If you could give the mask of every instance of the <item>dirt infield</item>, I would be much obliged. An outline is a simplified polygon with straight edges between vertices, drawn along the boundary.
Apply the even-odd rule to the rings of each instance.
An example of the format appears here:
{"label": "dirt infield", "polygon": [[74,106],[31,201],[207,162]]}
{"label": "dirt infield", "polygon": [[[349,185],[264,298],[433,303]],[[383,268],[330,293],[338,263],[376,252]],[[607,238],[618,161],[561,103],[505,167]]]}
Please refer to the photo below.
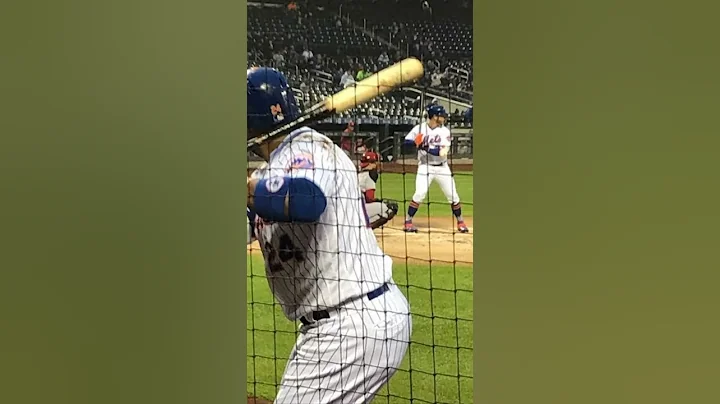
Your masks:
{"label": "dirt infield", "polygon": [[385,252],[392,257],[396,264],[401,265],[405,263],[424,264],[431,262],[438,264],[446,264],[471,265],[473,261],[473,218],[466,218],[465,222],[471,232],[466,234],[457,232],[453,218],[421,218],[416,216],[414,223],[418,229],[418,233],[406,233],[402,231],[404,218],[398,216],[390,223],[381,229],[375,231],[378,241]]}
{"label": "dirt infield", "polygon": [[[420,232],[414,234],[402,232],[403,218],[396,218],[383,228],[375,230],[376,235],[383,251],[392,257],[397,266],[405,263],[420,264],[426,264],[431,261],[436,264],[446,264],[471,265],[473,261],[473,218],[466,218],[466,223],[471,232],[465,234],[457,232],[453,219],[449,218],[424,218],[416,217],[414,221]],[[259,243],[255,242],[248,247],[248,252],[252,254],[260,254]]]}

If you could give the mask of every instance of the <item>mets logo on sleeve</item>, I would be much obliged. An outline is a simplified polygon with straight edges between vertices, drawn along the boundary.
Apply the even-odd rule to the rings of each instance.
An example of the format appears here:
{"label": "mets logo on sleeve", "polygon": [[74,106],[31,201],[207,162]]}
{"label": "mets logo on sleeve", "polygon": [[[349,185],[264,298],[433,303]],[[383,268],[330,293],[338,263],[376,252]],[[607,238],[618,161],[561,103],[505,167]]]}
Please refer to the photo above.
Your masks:
{"label": "mets logo on sleeve", "polygon": [[296,169],[312,169],[314,166],[313,156],[308,153],[301,153],[293,156],[290,165],[289,170]]}
{"label": "mets logo on sleeve", "polygon": [[266,186],[267,190],[271,193],[276,193],[281,189],[284,184],[284,182],[283,177],[275,176],[277,177],[272,177],[266,181]]}

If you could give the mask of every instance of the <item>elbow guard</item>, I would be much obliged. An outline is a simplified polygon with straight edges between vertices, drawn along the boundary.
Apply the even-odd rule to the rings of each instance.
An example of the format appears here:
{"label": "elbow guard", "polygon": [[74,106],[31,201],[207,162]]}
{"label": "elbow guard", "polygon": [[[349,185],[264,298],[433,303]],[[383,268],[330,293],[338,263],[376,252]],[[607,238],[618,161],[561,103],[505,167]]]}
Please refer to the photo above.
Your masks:
{"label": "elbow guard", "polygon": [[322,190],[313,182],[304,178],[295,178],[290,181],[289,200],[289,220],[300,222],[316,222],[324,212],[327,206],[327,200]]}
{"label": "elbow guard", "polygon": [[[327,206],[327,200],[321,189],[313,182],[305,178],[274,177],[268,180],[264,179],[258,182],[255,189],[254,202],[255,210],[259,216],[270,221],[281,222],[304,222],[309,223],[318,221]],[[286,198],[287,202],[287,213],[285,207]]]}

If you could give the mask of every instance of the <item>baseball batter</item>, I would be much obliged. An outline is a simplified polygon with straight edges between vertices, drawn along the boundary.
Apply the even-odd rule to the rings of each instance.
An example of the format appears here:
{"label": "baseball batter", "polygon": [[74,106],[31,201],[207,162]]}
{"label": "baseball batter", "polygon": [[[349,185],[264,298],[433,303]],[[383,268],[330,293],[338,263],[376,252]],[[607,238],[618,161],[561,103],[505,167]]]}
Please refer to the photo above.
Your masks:
{"label": "baseball batter", "polygon": [[[300,320],[299,334],[282,377],[275,403],[299,404],[348,403],[368,403],[395,372],[408,349],[411,327],[408,302],[392,279],[392,260],[381,250],[371,229],[358,181],[356,167],[343,151],[324,135],[306,127],[292,132],[286,137],[261,146],[257,151],[268,162],[248,177],[248,230],[259,243],[264,257],[269,286],[289,320]],[[255,137],[282,122],[294,119],[298,114],[295,100],[285,77],[276,70],[268,68],[248,69],[248,136]]]}
{"label": "baseball batter", "polygon": [[418,232],[413,223],[413,219],[420,205],[425,198],[431,184],[436,181],[450,204],[453,214],[457,221],[457,230],[463,233],[467,233],[468,229],[463,220],[460,201],[453,175],[447,162],[447,157],[452,140],[451,132],[444,124],[447,114],[445,110],[441,105],[434,104],[427,107],[427,121],[413,127],[411,131],[405,136],[405,143],[417,146],[418,167],[415,185],[415,192],[409,205],[403,231],[410,232]]}
{"label": "baseball batter", "polygon": [[375,194],[376,188],[376,183],[379,177],[379,155],[370,149],[361,156],[358,178],[361,192],[363,193],[367,211],[371,222],[371,228],[375,229],[381,227],[393,218],[397,213],[399,209],[397,202],[385,199],[385,200],[376,198]]}

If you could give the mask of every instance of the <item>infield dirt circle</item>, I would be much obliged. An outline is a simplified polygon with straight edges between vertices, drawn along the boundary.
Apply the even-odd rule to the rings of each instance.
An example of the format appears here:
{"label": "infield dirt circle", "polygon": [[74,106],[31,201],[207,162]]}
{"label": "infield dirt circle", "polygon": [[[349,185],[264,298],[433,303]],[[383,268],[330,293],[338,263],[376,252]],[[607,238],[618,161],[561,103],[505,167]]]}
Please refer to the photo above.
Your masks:
{"label": "infield dirt circle", "polygon": [[[471,233],[458,233],[453,218],[426,218],[416,217],[414,221],[415,225],[418,229],[418,233],[406,233],[402,230],[403,226],[403,218],[396,218],[383,228],[374,230],[379,243],[384,252],[392,257],[395,264],[400,266],[404,263],[422,264],[431,261],[438,264],[447,264],[456,263],[460,265],[468,265],[473,263],[473,218],[466,218],[465,222]],[[255,242],[248,247],[248,251],[252,254],[260,254],[259,245]]]}

